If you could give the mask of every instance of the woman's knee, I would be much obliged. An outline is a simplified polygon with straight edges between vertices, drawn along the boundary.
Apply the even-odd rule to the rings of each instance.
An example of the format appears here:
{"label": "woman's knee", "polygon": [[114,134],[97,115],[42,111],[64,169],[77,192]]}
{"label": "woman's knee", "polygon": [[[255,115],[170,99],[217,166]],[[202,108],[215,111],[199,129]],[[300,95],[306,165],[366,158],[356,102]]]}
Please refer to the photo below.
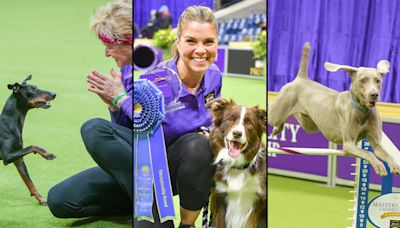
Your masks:
{"label": "woman's knee", "polygon": [[197,176],[196,180],[202,182],[206,182],[212,178],[213,172],[213,168],[212,164],[213,158],[210,144],[207,138],[202,135],[197,134],[193,134],[188,137],[188,141],[184,144],[186,148],[183,148],[184,154],[184,163],[180,169],[180,175],[182,178],[189,179],[188,181],[192,183],[196,182],[195,180],[191,180],[193,176]]}
{"label": "woman's knee", "polygon": [[203,135],[195,133],[189,133],[184,136],[182,144],[183,146],[183,151],[185,151],[185,153],[188,153],[188,156],[195,156],[195,159],[198,159],[203,160],[207,162],[212,158],[212,155],[210,141]]}
{"label": "woman's knee", "polygon": [[108,121],[105,120],[100,118],[96,118],[86,121],[81,127],[81,133],[82,137],[84,140],[89,138],[94,135],[98,135],[98,134],[104,127],[106,125]]}
{"label": "woman's knee", "polygon": [[209,165],[212,161],[212,155],[210,143],[208,139],[203,135],[195,133],[192,133],[187,135],[186,141],[184,144],[184,149],[186,157],[185,161],[189,162],[193,162],[199,165]]}
{"label": "woman's knee", "polygon": [[177,186],[178,192],[181,198],[181,206],[189,210],[197,210],[204,206],[207,201],[211,187],[213,172],[214,174],[212,163],[213,157],[209,140],[203,135],[195,133],[190,133],[181,137],[178,142],[180,153],[183,157],[183,162],[179,167],[177,174]]}
{"label": "woman's knee", "polygon": [[68,211],[67,213],[68,209],[66,206],[63,195],[60,191],[59,187],[57,186],[58,185],[54,186],[49,190],[47,200],[48,207],[51,212],[55,217],[62,218],[66,218],[70,217]]}
{"label": "woman's knee", "polygon": [[95,147],[99,145],[98,144],[102,142],[102,135],[104,135],[105,131],[108,129],[107,126],[110,122],[100,118],[95,118],[87,121],[81,126],[81,133],[82,139],[89,153],[93,152],[91,151],[96,151]]}

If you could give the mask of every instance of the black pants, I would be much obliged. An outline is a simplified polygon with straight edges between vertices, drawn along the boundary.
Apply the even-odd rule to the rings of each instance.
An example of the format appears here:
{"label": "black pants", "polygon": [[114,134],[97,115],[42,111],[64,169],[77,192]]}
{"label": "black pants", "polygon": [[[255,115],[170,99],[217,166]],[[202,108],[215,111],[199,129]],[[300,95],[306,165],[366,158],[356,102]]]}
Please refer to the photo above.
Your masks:
{"label": "black pants", "polygon": [[133,174],[132,170],[133,158],[133,144],[132,129],[121,126],[102,119],[92,119],[83,124],[81,131],[82,138],[87,150],[98,166],[83,171],[61,182],[50,189],[48,195],[48,206],[54,216],[61,218],[78,218],[92,216],[127,215],[132,215],[133,211],[132,195],[133,191]]}
{"label": "black pants", "polygon": [[[211,164],[213,156],[212,155],[210,144],[206,137],[200,134],[194,133],[189,133],[184,135],[167,147],[167,153],[169,169],[174,195],[179,194],[180,200],[180,206],[188,210],[195,211],[200,210],[207,203],[210,192],[214,170]],[[155,204],[153,204],[153,215],[155,220],[155,224],[145,221],[134,221],[134,228],[156,228],[161,227],[165,228],[169,227],[173,228],[174,226],[172,221],[168,221],[162,224],[160,223],[157,210]]]}

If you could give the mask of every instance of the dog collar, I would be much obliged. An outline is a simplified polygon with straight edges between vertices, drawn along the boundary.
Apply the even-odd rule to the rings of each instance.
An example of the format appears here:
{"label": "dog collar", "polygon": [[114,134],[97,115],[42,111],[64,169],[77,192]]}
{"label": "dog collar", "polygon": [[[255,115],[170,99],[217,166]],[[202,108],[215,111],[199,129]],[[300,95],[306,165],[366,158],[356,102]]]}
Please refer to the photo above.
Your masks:
{"label": "dog collar", "polygon": [[374,108],[363,107],[354,99],[352,95],[350,95],[352,106],[356,108],[358,110],[364,113],[367,112],[373,111],[371,110]]}
{"label": "dog collar", "polygon": [[[246,164],[242,166],[231,166],[230,169],[234,169],[241,170],[247,169],[250,165],[250,163]],[[215,165],[218,167],[224,167],[224,165],[222,161],[222,160]]]}
{"label": "dog collar", "polygon": [[237,167],[235,166],[231,167],[232,169],[243,170],[247,169],[249,167],[250,163],[243,166],[239,166]]}
{"label": "dog collar", "polygon": [[[249,168],[250,164],[251,163],[241,166],[231,166],[230,169],[244,170],[248,168]],[[221,162],[217,163],[217,167],[224,167],[223,163],[222,165],[222,160]]]}

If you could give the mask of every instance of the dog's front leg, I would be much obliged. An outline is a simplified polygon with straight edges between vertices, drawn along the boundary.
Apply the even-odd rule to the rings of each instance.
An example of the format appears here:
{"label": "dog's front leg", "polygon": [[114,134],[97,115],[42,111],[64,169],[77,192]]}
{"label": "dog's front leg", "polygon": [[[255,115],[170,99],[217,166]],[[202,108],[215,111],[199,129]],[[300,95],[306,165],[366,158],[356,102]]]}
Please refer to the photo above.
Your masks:
{"label": "dog's front leg", "polygon": [[25,164],[22,157],[14,162],[14,164],[16,167],[21,177],[28,188],[31,194],[31,196],[34,196],[37,200],[39,203],[39,204],[44,206],[47,205],[47,201],[40,195],[32,181],[29,175]]}
{"label": "dog's front leg", "polygon": [[343,150],[346,154],[358,157],[366,160],[370,163],[377,174],[381,176],[386,176],[387,174],[386,169],[383,163],[371,152],[361,149],[357,146],[355,142],[351,141],[345,141],[343,144]]}
{"label": "dog's front leg", "polygon": [[223,206],[219,206],[217,214],[214,216],[216,216],[215,220],[215,224],[214,228],[226,228],[226,220],[225,222],[226,216],[225,218],[226,214],[226,208]]}
{"label": "dog's front leg", "polygon": [[390,169],[390,171],[391,173],[400,175],[400,167],[398,163],[397,165],[395,161],[393,158],[381,145],[381,141],[378,137],[374,137],[371,135],[367,137],[367,138],[374,150],[374,152],[378,158],[379,158],[387,163]]}
{"label": "dog's front leg", "polygon": [[212,219],[212,227],[215,228],[226,228],[225,218],[226,212],[226,206],[227,206],[225,201],[226,195],[226,193],[220,193],[215,190],[217,189],[213,189],[211,192],[210,200],[210,204]]}
{"label": "dog's front leg", "polygon": [[55,157],[56,156],[48,152],[42,148],[37,146],[32,145],[17,151],[13,151],[9,153],[5,154],[3,160],[5,165],[6,165],[17,160],[30,153],[38,153],[43,157],[48,160],[53,160]]}

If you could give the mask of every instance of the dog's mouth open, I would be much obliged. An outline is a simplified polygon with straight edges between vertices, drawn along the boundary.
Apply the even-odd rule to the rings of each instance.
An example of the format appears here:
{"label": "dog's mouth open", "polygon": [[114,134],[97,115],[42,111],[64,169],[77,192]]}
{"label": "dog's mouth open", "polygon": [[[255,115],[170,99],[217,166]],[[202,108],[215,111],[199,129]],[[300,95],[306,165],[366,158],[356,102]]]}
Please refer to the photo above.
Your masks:
{"label": "dog's mouth open", "polygon": [[366,107],[370,108],[374,108],[376,106],[376,102],[378,101],[374,100],[366,99],[365,96],[361,95],[361,98],[364,102]]}
{"label": "dog's mouth open", "polygon": [[47,101],[37,101],[36,103],[36,107],[41,108],[42,108],[46,109],[51,107],[50,101],[49,100]]}
{"label": "dog's mouth open", "polygon": [[244,150],[247,144],[248,143],[242,143],[238,141],[233,141],[226,139],[226,148],[227,146],[229,156],[233,158],[237,158],[240,154],[240,152]]}
{"label": "dog's mouth open", "polygon": [[376,101],[369,101],[368,103],[368,107],[372,108],[375,107],[376,103]]}
{"label": "dog's mouth open", "polygon": [[31,107],[47,109],[51,107],[51,105],[50,101],[55,99],[55,93],[54,95],[50,95],[43,97],[39,97],[31,101],[30,103],[33,104]]}

